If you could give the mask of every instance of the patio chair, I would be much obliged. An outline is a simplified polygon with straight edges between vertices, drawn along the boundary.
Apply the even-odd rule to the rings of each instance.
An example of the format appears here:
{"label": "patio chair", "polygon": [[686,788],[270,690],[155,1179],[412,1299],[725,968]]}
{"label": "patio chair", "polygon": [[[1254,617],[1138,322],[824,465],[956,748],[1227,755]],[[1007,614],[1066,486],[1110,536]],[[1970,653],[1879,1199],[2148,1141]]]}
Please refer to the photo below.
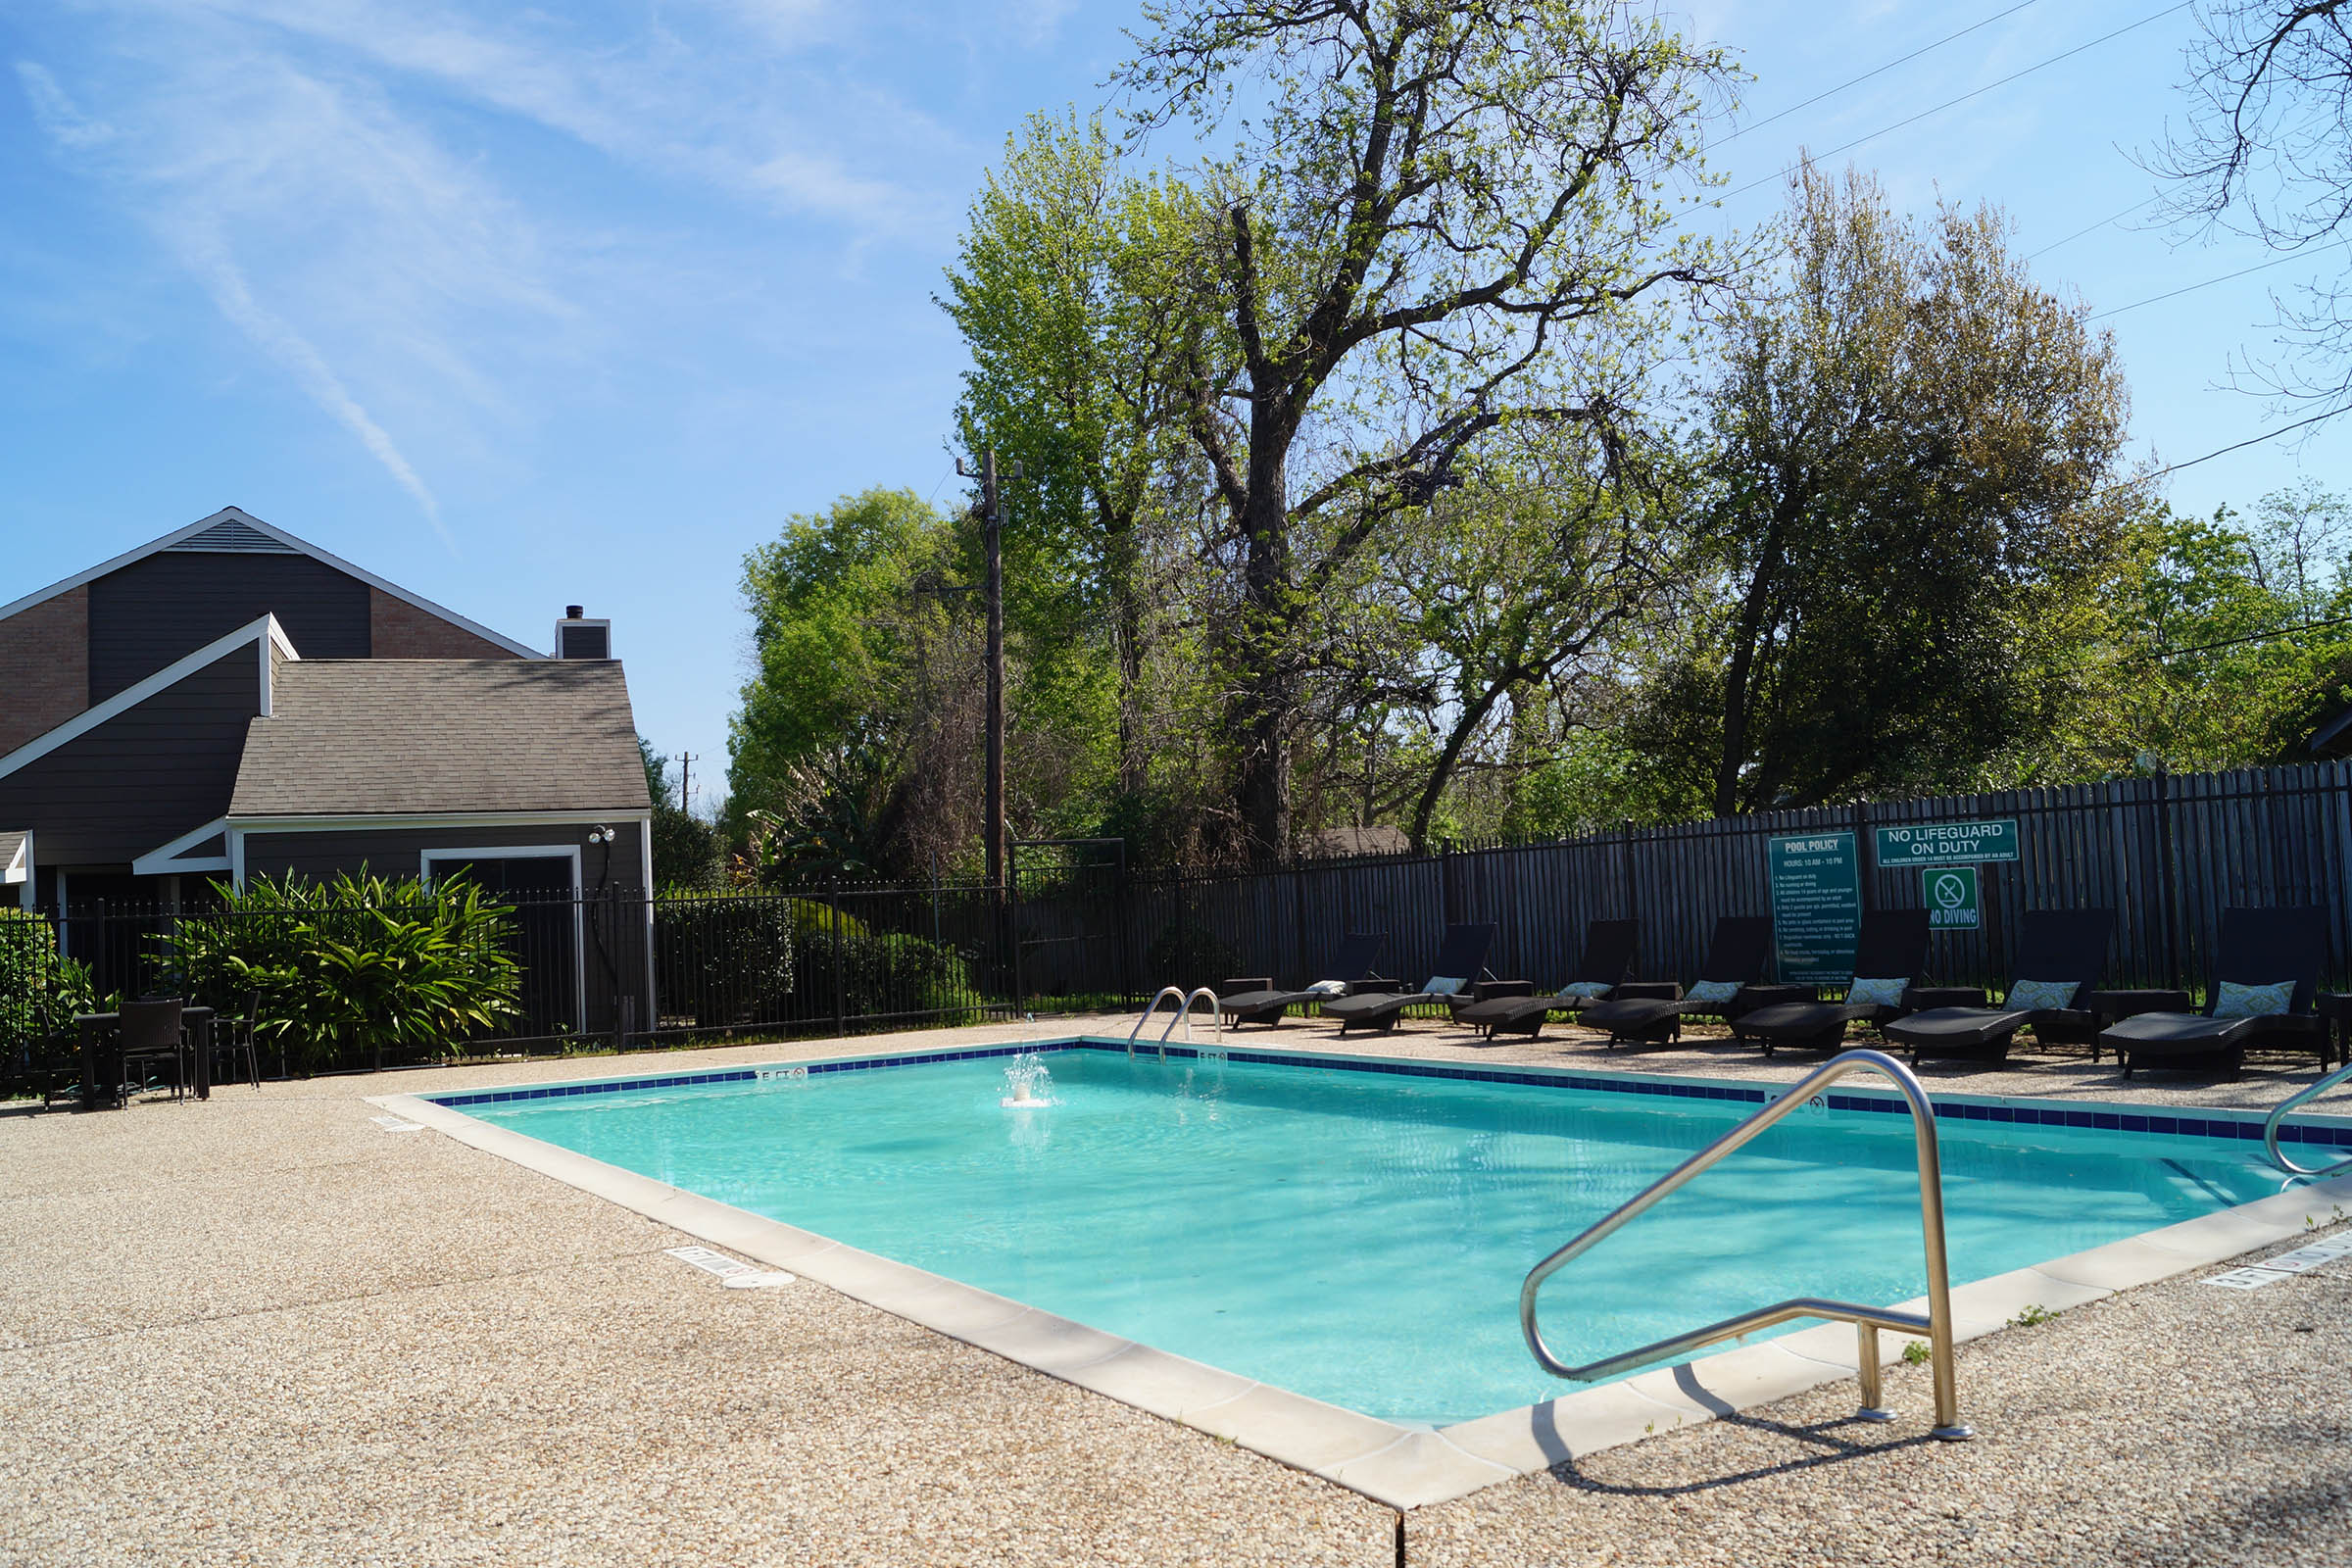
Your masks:
{"label": "patio chair", "polygon": [[1400,993],[1385,990],[1361,990],[1321,1003],[1322,1016],[1340,1021],[1343,1036],[1355,1027],[1385,1032],[1393,1030],[1405,1007],[1440,1003],[1461,992],[1483,976],[1486,956],[1499,929],[1491,922],[1447,926],[1431,977],[1418,992]]}
{"label": "patio chair", "polygon": [[2224,912],[2205,1010],[2152,1011],[2123,1019],[2101,1032],[2099,1043],[2117,1051],[2125,1078],[2140,1066],[2184,1064],[2204,1058],[2218,1062],[2231,1078],[2241,1073],[2246,1050],[2261,1047],[2310,1050],[2326,1067],[2330,1048],[2325,1020],[2314,1011],[2314,998],[2327,951],[2327,911],[2321,907],[2231,908]]}
{"label": "patio chair", "polygon": [[233,1065],[242,1054],[248,1080],[257,1092],[259,1088],[258,1060],[254,1030],[258,1015],[259,991],[246,995],[236,1015],[216,1015],[210,1032],[212,1056],[208,1078],[217,1083],[221,1081],[220,1067],[223,1062]]}
{"label": "patio chair", "polygon": [[1882,1028],[1910,1008],[1909,999],[1924,981],[1930,931],[1930,912],[1924,908],[1872,909],[1860,921],[1852,981],[1843,999],[1783,1002],[1755,1007],[1729,1020],[1733,1038],[1760,1045],[1768,1057],[1778,1049],[1831,1050],[1842,1043],[1849,1024],[1859,1020]]}
{"label": "patio chair", "polygon": [[1276,989],[1270,976],[1227,979],[1219,986],[1219,1007],[1235,1027],[1247,1022],[1259,1022],[1278,1028],[1292,1005],[1308,1005],[1347,994],[1351,985],[1374,980],[1379,957],[1387,943],[1387,934],[1348,933],[1320,972],[1317,980],[1301,990],[1290,991]]}
{"label": "patio chair", "polygon": [[124,1097],[146,1086],[147,1071],[156,1064],[169,1062],[172,1069],[172,1099],[181,1099],[187,1088],[187,1049],[180,998],[124,1002],[121,1006],[118,1041]]}
{"label": "patio chair", "polygon": [[1631,974],[1639,944],[1639,922],[1630,920],[1592,920],[1587,926],[1583,954],[1571,972],[1574,978],[1551,995],[1516,995],[1489,994],[1456,1011],[1454,1023],[1482,1030],[1489,1041],[1500,1033],[1523,1033],[1534,1039],[1552,1012],[1575,1012],[1616,992]]}
{"label": "patio chair", "polygon": [[1724,917],[1717,920],[1698,976],[1688,989],[1670,985],[1671,997],[1623,994],[1583,1008],[1577,1020],[1581,1026],[1604,1032],[1612,1049],[1619,1043],[1666,1044],[1679,1039],[1683,1019],[1693,1014],[1729,1018],[1771,1003],[1807,1000],[1810,992],[1798,985],[1770,986],[1759,983],[1772,954],[1772,927],[1769,917]]}
{"label": "patio chair", "polygon": [[2006,1060],[2017,1030],[2032,1027],[2037,1044],[2091,1044],[2094,1062],[2099,1053],[2096,1015],[2086,1007],[2104,970],[2118,915],[2114,908],[2028,910],[2021,918],[2011,981],[2001,1006],[1986,1006],[1981,992],[1973,1004],[1928,1006],[1882,1026],[1888,1040],[1909,1049],[1912,1057],[1961,1058],[1998,1063]]}

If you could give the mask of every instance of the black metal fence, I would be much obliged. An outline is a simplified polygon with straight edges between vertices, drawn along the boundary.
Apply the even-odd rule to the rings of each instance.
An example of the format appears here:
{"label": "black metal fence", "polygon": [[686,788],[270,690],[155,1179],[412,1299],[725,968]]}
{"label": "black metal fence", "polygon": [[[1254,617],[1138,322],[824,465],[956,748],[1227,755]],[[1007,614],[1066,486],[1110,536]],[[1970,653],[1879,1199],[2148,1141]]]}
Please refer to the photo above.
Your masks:
{"label": "black metal fence", "polygon": [[[2109,972],[2115,985],[2202,986],[2222,909],[2234,906],[2320,905],[2329,925],[2331,987],[2352,980],[2352,764],[2331,763],[1784,812],[1536,843],[1449,846],[1436,853],[1232,871],[1129,871],[1111,848],[1030,847],[1000,895],[980,883],[817,884],[752,895],[508,895],[493,937],[517,970],[515,1005],[493,1026],[385,1046],[265,1033],[263,1056],[287,1072],[390,1064],[478,1051],[558,1051],[754,1036],[835,1035],[1040,1012],[1135,1006],[1160,984],[1212,985],[1237,974],[1304,982],[1348,930],[1388,932],[1387,973],[1420,980],[1447,922],[1493,919],[1501,931],[1489,967],[1510,977],[1565,982],[1590,919],[1633,917],[1642,924],[1643,973],[1688,977],[1719,915],[1771,913],[1766,846],[1776,835],[1851,829],[1864,849],[1863,906],[1921,904],[1917,868],[1876,866],[1866,850],[1877,827],[2012,817],[2019,823],[2020,859],[1982,867],[1982,926],[1936,934],[1930,966],[1942,983],[1993,985],[2007,977],[2018,915],[2032,907],[2112,906],[2122,913]],[[193,929],[217,943],[286,914],[110,905],[0,922],[0,1065],[5,1086],[18,1092],[84,987],[98,998],[194,990],[186,959]],[[361,947],[370,938],[364,910],[323,919],[323,938]],[[214,976],[199,1000],[237,1012],[249,1002]]]}

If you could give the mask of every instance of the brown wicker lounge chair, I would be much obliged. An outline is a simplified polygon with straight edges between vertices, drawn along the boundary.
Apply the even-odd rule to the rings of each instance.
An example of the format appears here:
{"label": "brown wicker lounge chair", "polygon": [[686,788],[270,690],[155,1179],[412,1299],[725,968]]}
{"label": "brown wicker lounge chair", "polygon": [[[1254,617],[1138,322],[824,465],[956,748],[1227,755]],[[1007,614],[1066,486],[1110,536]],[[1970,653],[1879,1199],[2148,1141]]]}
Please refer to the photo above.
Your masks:
{"label": "brown wicker lounge chair", "polygon": [[[2103,1031],[2099,1043],[2116,1051],[2126,1078],[2144,1065],[2214,1065],[2234,1077],[2241,1071],[2246,1051],[2259,1046],[2312,1051],[2326,1066],[2330,1049],[2325,1020],[2314,1011],[2314,998],[2327,954],[2327,910],[2321,907],[2231,908],[2224,912],[2205,1011],[2148,1012],[2126,1018]],[[2286,1004],[2275,1010],[2247,1016],[2216,1016],[2226,987],[2285,988]]]}
{"label": "brown wicker lounge chair", "polygon": [[[1858,934],[1853,982],[1843,1000],[1784,1002],[1754,1007],[1729,1019],[1734,1038],[1760,1045],[1768,1056],[1777,1049],[1827,1050],[1840,1046],[1851,1021],[1885,1026],[1907,1010],[1907,1000],[1923,982],[1930,935],[1929,911],[1924,908],[1874,909],[1862,917]],[[1873,982],[1885,994],[1873,995]]]}
{"label": "brown wicker lounge chair", "polygon": [[1454,1023],[1483,1030],[1489,1040],[1501,1033],[1522,1033],[1534,1039],[1551,1012],[1574,1012],[1607,997],[1624,983],[1632,971],[1639,945],[1639,922],[1632,920],[1594,920],[1588,923],[1582,956],[1572,970],[1572,980],[1551,995],[1490,995],[1457,1010]]}
{"label": "brown wicker lounge chair", "polygon": [[1234,1027],[1251,1021],[1279,1027],[1293,1005],[1309,1005],[1347,994],[1348,988],[1376,978],[1376,965],[1388,940],[1385,934],[1349,933],[1316,977],[1324,984],[1297,990],[1275,989],[1271,977],[1248,977],[1226,980],[1219,986],[1219,1007]]}
{"label": "brown wicker lounge chair", "polygon": [[1417,993],[1367,991],[1323,1003],[1322,1016],[1340,1021],[1342,1035],[1357,1027],[1385,1032],[1393,1030],[1405,1007],[1440,1003],[1466,989],[1483,976],[1486,956],[1499,929],[1494,923],[1454,924],[1447,927],[1428,983]]}
{"label": "brown wicker lounge chair", "polygon": [[1914,1059],[1954,1057],[1997,1063],[2006,1059],[2017,1030],[2031,1027],[2038,1044],[2088,1043],[2098,1053],[2096,1015],[2086,1007],[2103,972],[2118,917],[2114,909],[2028,910],[2020,920],[2016,961],[2005,997],[2037,1005],[1984,1005],[1981,993],[1972,1004],[1932,1006],[1883,1026],[1888,1040],[1908,1048]]}
{"label": "brown wicker lounge chair", "polygon": [[1808,999],[1805,987],[1760,984],[1773,950],[1771,919],[1764,917],[1723,917],[1717,921],[1699,973],[1690,989],[1676,987],[1674,997],[1618,996],[1583,1009],[1577,1021],[1583,1026],[1607,1032],[1611,1048],[1620,1043],[1665,1044],[1679,1039],[1683,1018],[1695,1015],[1729,1018],[1758,1005]]}

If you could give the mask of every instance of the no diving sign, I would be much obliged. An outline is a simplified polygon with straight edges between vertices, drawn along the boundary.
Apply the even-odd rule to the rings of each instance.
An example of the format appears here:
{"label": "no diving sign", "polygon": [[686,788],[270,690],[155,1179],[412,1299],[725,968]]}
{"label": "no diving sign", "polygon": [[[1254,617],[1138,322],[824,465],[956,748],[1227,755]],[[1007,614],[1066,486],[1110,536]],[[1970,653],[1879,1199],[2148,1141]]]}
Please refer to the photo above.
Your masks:
{"label": "no diving sign", "polygon": [[1979,928],[1981,919],[1980,880],[1978,868],[1974,863],[1926,867],[1923,871],[1923,891],[1933,930],[1974,930]]}

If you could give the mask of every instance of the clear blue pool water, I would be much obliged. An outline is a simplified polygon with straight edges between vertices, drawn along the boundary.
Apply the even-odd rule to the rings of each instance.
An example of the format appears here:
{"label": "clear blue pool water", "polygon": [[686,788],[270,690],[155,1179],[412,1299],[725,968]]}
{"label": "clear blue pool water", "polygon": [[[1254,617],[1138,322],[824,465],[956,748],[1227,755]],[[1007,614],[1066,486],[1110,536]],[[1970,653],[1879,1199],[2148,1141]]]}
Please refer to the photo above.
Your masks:
{"label": "clear blue pool water", "polygon": [[[1057,1105],[1007,1111],[1004,1057],[464,1106],[467,1113],[639,1173],[1227,1370],[1393,1420],[1446,1424],[1546,1398],[1569,1388],[1536,1369],[1518,1334],[1515,1296],[1529,1266],[1755,1107],[1741,1102],[1067,1050],[1046,1054]],[[1909,1117],[1834,1109],[1799,1113],[1555,1277],[1544,1293],[1546,1334],[1562,1353],[1582,1360],[1789,1295],[1812,1294],[1889,1303],[1925,1291]],[[2231,1140],[1944,1120],[1940,1122],[1954,1283],[1982,1278],[2274,1193],[2278,1180]]]}

